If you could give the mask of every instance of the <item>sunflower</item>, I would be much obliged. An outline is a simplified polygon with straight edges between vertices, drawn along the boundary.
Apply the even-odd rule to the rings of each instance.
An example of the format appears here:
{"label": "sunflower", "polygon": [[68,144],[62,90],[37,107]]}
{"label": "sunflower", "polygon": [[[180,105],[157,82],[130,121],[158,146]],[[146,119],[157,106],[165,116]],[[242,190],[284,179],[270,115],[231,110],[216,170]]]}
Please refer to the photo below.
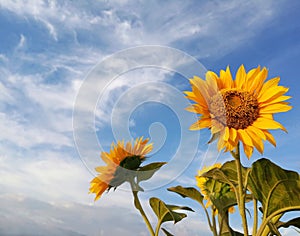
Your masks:
{"label": "sunflower", "polygon": [[288,88],[278,85],[280,78],[276,77],[266,81],[268,73],[267,69],[258,67],[251,70],[247,73],[242,64],[237,71],[235,80],[233,80],[229,67],[225,71],[221,70],[219,76],[210,70],[206,74],[206,80],[203,80],[195,75],[190,81],[193,90],[185,92],[187,98],[196,103],[186,108],[187,110],[201,115],[197,121],[189,127],[192,130],[197,130],[205,128],[210,128],[212,135],[212,140],[218,139],[218,150],[233,151],[237,146],[240,141],[243,144],[245,155],[250,158],[255,147],[261,153],[263,153],[265,139],[276,147],[276,142],[269,130],[280,129],[286,131],[284,127],[273,119],[273,114],[276,113],[289,111],[292,107],[285,101],[292,97],[283,95],[288,91]]}
{"label": "sunflower", "polygon": [[95,201],[99,199],[105,190],[108,190],[112,187],[116,187],[126,181],[126,172],[123,170],[137,170],[142,162],[145,158],[145,155],[149,153],[153,149],[152,143],[148,144],[149,139],[144,139],[141,137],[136,139],[134,143],[127,142],[125,146],[124,141],[118,141],[117,144],[112,143],[111,148],[109,153],[105,152],[102,152],[101,155],[102,160],[106,163],[106,166],[101,166],[94,168],[99,174],[90,183],[90,193],[96,193]]}
{"label": "sunflower", "polygon": [[209,194],[207,190],[206,184],[209,179],[205,177],[201,176],[205,173],[206,173],[211,170],[217,168],[221,168],[221,164],[219,163],[217,163],[211,166],[207,167],[206,166],[202,168],[202,169],[198,171],[198,175],[196,177],[197,186],[198,186],[201,192],[204,196],[204,199],[207,200],[208,200],[207,206],[207,207],[212,204],[211,203],[209,199]]}
{"label": "sunflower", "polygon": [[[204,195],[204,199],[208,201],[207,202],[205,207],[207,208],[212,205],[212,202],[211,197],[215,199],[219,199],[223,197],[230,192],[233,192],[232,188],[227,184],[226,183],[222,183],[212,179],[203,176],[203,175],[211,170],[216,168],[220,169],[222,165],[219,163],[217,163],[213,165],[208,167],[203,167],[200,171],[199,169],[198,174],[196,177],[196,181],[198,188],[199,186],[200,192]],[[229,213],[234,213],[234,207],[232,206],[228,208]],[[216,208],[215,210],[214,208],[215,214],[217,214],[218,213]]]}

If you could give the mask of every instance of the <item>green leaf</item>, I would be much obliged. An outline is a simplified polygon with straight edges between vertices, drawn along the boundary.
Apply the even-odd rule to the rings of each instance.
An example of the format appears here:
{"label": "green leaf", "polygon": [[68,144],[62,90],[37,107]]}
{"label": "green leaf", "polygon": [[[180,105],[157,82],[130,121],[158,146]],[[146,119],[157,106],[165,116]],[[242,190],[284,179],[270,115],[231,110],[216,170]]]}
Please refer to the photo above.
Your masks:
{"label": "green leaf", "polygon": [[[270,161],[270,160],[263,158],[253,163],[252,168],[249,175],[249,181],[248,179],[249,186],[255,198],[259,200],[262,204],[263,209],[263,213],[265,218],[276,211],[283,210],[284,212],[288,211],[295,209],[299,209],[300,205],[300,181],[299,174],[296,172],[283,169]],[[289,208],[285,211],[286,208]]]}
{"label": "green leaf", "polygon": [[135,171],[129,170],[124,168],[120,166],[119,165],[116,169],[113,179],[110,181],[109,186],[110,184],[109,189],[112,188],[116,189],[116,188],[122,184],[127,181],[131,181],[134,177],[135,173]]}
{"label": "green leaf", "polygon": [[[237,186],[238,184],[237,176],[236,165],[235,161],[229,161],[225,163],[224,163],[221,168],[215,168],[201,175],[204,177],[210,178],[216,180],[230,185],[231,186]],[[245,177],[247,176],[247,172],[249,172],[249,168],[242,167],[243,182],[245,183]]]}
{"label": "green leaf", "polygon": [[[237,174],[236,165],[235,161],[230,161],[225,163],[224,163],[221,168],[221,169],[226,177],[233,183],[234,183],[236,186],[238,181],[237,178]],[[242,170],[243,182],[245,182],[245,179],[244,179],[247,174],[248,168],[242,167]]]}
{"label": "green leaf", "polygon": [[151,207],[156,215],[160,224],[164,222],[171,221],[172,221],[175,223],[179,222],[180,221],[187,216],[187,215],[183,213],[175,212],[175,210],[186,210],[193,211],[191,208],[184,206],[167,205],[161,200],[157,198],[153,197],[154,198],[150,198],[149,202]]}
{"label": "green leaf", "polygon": [[276,225],[277,228],[281,228],[282,227],[287,228],[291,226],[292,226],[296,227],[300,229],[300,217],[298,217],[293,219],[292,219],[286,222],[283,222],[279,221]]}
{"label": "green leaf", "polygon": [[232,183],[228,177],[226,176],[222,170],[218,168],[215,168],[207,172],[202,174],[201,176],[204,177],[219,181],[220,182],[226,183],[230,185],[231,183],[232,185]]}
{"label": "green leaf", "polygon": [[175,236],[166,230],[167,229],[162,228],[162,231],[166,234],[164,235],[171,236]]}
{"label": "green leaf", "polygon": [[165,204],[164,202],[157,198],[153,197],[154,198],[150,198],[149,201],[151,207],[159,220],[163,218],[169,211],[169,210]]}
{"label": "green leaf", "polygon": [[235,193],[228,184],[219,181],[214,179],[209,179],[206,183],[206,190],[209,197],[212,202],[218,210],[220,212],[225,212],[232,206],[236,205],[237,203]]}
{"label": "green leaf", "polygon": [[166,189],[169,191],[174,192],[178,194],[184,198],[189,198],[198,202],[201,204],[203,203],[203,198],[204,198],[202,194],[196,189],[192,187],[188,187],[176,186],[177,187],[173,187]]}
{"label": "green leaf", "polygon": [[185,206],[170,205],[169,204],[165,205],[168,206],[166,207],[172,211],[177,210],[183,210],[190,211],[194,212],[194,210],[189,207]]}
{"label": "green leaf", "polygon": [[164,165],[168,162],[155,162],[157,163],[152,163],[142,167],[138,169],[137,176],[137,180],[138,184],[139,182],[147,180],[151,178],[155,173],[157,171]]}

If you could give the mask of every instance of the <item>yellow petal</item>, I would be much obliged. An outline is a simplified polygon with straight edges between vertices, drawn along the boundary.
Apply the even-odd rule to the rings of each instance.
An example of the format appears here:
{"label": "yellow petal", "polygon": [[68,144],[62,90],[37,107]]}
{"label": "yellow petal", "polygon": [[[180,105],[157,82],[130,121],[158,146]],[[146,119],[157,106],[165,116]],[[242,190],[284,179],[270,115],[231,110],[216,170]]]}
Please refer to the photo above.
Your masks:
{"label": "yellow petal", "polygon": [[228,141],[230,135],[229,130],[229,129],[226,125],[223,138],[225,140],[223,141]]}
{"label": "yellow petal", "polygon": [[225,152],[231,151],[234,150],[235,147],[233,146],[231,141],[230,140],[226,142],[225,145]]}
{"label": "yellow petal", "polygon": [[190,84],[191,82],[192,86],[195,86],[192,88],[195,88],[195,93],[197,90],[201,93],[199,94],[196,95],[198,96],[202,96],[204,98],[205,102],[210,96],[208,92],[208,86],[206,82],[207,81],[205,81],[200,78],[196,76],[195,75],[193,79],[190,79]]}
{"label": "yellow petal", "polygon": [[238,131],[237,129],[238,135],[241,141],[249,146],[253,146],[252,140],[245,130],[241,129],[239,129]]}
{"label": "yellow petal", "polygon": [[276,142],[272,134],[266,130],[264,130],[265,135],[267,140],[274,146],[276,147]]}
{"label": "yellow petal", "polygon": [[262,139],[254,132],[250,129],[248,129],[249,127],[246,130],[246,131],[252,139],[252,141],[256,149],[262,154],[263,154],[264,146]]}
{"label": "yellow petal", "polygon": [[244,66],[245,65],[241,65],[238,70],[236,74],[236,78],[235,83],[236,88],[242,88],[245,82],[246,78],[246,72]]}
{"label": "yellow petal", "polygon": [[257,94],[260,92],[263,86],[263,84],[267,77],[268,73],[267,69],[264,67],[253,80],[253,81],[249,88],[249,91],[254,93]]}
{"label": "yellow petal", "polygon": [[256,67],[258,68],[254,68],[249,71],[246,76],[248,82],[253,82],[253,81],[256,77],[260,71],[260,66]]}
{"label": "yellow petal", "polygon": [[104,172],[107,168],[106,166],[99,166],[95,168],[96,171],[100,173]]}
{"label": "yellow petal", "polygon": [[193,102],[196,98],[195,94],[193,92],[189,91],[184,91],[183,93],[187,95],[185,96],[189,99],[193,100]]}
{"label": "yellow petal", "polygon": [[234,128],[230,128],[230,139],[233,141],[235,141],[237,136],[237,130]]}
{"label": "yellow petal", "polygon": [[220,123],[220,122],[215,119],[212,119],[211,124],[211,133],[214,134],[219,132],[223,130],[224,128],[225,127],[221,124]]}
{"label": "yellow petal", "polygon": [[265,113],[263,114],[259,114],[259,118],[264,118],[273,120],[274,118],[273,119],[273,114],[269,113]]}
{"label": "yellow petal", "polygon": [[220,151],[224,148],[225,144],[224,139],[222,138],[222,134],[218,141],[217,146],[218,151]]}
{"label": "yellow petal", "polygon": [[233,81],[229,66],[227,66],[226,71],[220,72],[220,78],[222,79],[224,88],[229,88],[229,89],[233,87]]}
{"label": "yellow petal", "polygon": [[200,104],[202,104],[202,106],[208,106],[206,105],[207,103],[207,97],[205,98],[204,96],[206,95],[202,94],[201,89],[196,86],[193,83],[192,85],[192,92],[194,95],[196,99],[196,102]]}
{"label": "yellow petal", "polygon": [[193,104],[184,109],[188,110],[187,111],[196,113],[201,114],[207,114],[205,115],[209,114],[208,110],[200,105],[198,104]]}
{"label": "yellow petal", "polygon": [[231,151],[235,149],[237,147],[239,139],[237,137],[235,140],[229,139],[226,143],[226,151]]}
{"label": "yellow petal", "polygon": [[253,151],[253,147],[251,146],[249,146],[244,143],[243,144],[244,151],[248,159],[250,159],[250,158],[252,155]]}
{"label": "yellow petal", "polygon": [[258,98],[258,102],[260,103],[271,100],[275,99],[280,96],[286,93],[289,89],[282,86],[276,86],[278,87],[273,87],[269,89],[265,92],[260,94],[257,98]]}
{"label": "yellow petal", "polygon": [[265,82],[262,87],[260,92],[261,94],[265,93],[268,89],[273,87],[277,87],[278,83],[279,83],[280,79],[279,77],[274,77],[276,78],[273,78]]}
{"label": "yellow petal", "polygon": [[273,120],[259,117],[256,121],[254,121],[252,125],[260,129],[265,129],[263,130],[272,129],[279,129],[283,130],[287,132],[285,128],[279,123]]}
{"label": "yellow petal", "polygon": [[248,126],[247,129],[251,131],[256,134],[257,134],[257,136],[264,140],[266,140],[266,137],[263,131],[260,129],[252,125],[250,126]]}
{"label": "yellow petal", "polygon": [[262,107],[263,107],[273,104],[285,101],[291,98],[291,96],[280,96],[275,99],[270,100],[272,101],[267,101],[259,104],[260,109]]}
{"label": "yellow petal", "polygon": [[193,124],[190,126],[190,130],[197,130],[205,128],[209,128],[211,125],[211,119],[209,118],[205,119],[201,119],[197,121]]}
{"label": "yellow petal", "polygon": [[252,84],[254,80],[260,71],[260,66],[259,66],[256,68],[252,69],[247,73],[246,78],[246,82],[245,80],[247,91],[250,91],[250,87]]}
{"label": "yellow petal", "polygon": [[209,70],[206,74],[206,81],[208,85],[208,89],[209,93],[211,96],[215,95],[218,91],[219,90],[218,87],[217,82],[218,78],[216,74],[214,72],[210,71]]}
{"label": "yellow petal", "polygon": [[277,104],[273,104],[262,108],[260,108],[259,113],[263,114],[266,113],[271,113],[286,112],[292,109],[292,106],[285,104],[279,103],[275,103]]}

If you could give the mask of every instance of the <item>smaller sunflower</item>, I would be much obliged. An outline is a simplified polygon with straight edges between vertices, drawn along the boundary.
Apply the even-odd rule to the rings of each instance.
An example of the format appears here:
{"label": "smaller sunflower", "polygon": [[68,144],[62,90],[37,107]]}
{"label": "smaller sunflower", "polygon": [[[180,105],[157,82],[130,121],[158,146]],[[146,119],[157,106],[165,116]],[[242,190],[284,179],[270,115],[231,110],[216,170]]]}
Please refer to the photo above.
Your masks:
{"label": "smaller sunflower", "polygon": [[124,141],[118,141],[117,144],[112,143],[111,148],[109,153],[105,152],[102,152],[101,155],[102,160],[106,163],[106,166],[101,166],[94,168],[99,174],[90,183],[90,189],[89,193],[96,193],[95,201],[99,199],[105,190],[108,190],[112,187],[117,187],[126,181],[126,172],[123,170],[137,170],[147,154],[152,151],[153,147],[152,143],[148,144],[149,139],[143,139],[143,136],[135,140],[133,144],[130,142],[124,143]]}
{"label": "smaller sunflower", "polygon": [[[200,191],[204,196],[204,199],[207,200],[206,207],[207,208],[213,205],[212,201],[213,199],[211,198],[217,199],[221,199],[225,195],[228,193],[233,191],[231,187],[228,184],[224,183],[218,182],[215,180],[205,177],[201,176],[204,174],[208,172],[213,169],[218,168],[219,170],[222,166],[221,163],[217,163],[213,165],[208,167],[203,167],[200,171],[199,169],[198,174],[196,177],[197,186],[199,187]],[[234,213],[234,208],[233,206],[228,208],[228,212],[230,213]],[[216,215],[217,213],[217,209],[214,209],[215,213]]]}

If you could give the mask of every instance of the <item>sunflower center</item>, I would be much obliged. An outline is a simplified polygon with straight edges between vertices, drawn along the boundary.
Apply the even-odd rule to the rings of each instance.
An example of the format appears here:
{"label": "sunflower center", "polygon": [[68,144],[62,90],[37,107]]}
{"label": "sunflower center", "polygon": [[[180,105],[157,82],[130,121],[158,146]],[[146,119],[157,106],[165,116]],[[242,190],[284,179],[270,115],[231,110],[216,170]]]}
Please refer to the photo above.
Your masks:
{"label": "sunflower center", "polygon": [[140,165],[142,161],[141,158],[141,156],[135,155],[131,156],[129,156],[124,159],[120,162],[120,166],[126,169],[132,170],[136,170]]}
{"label": "sunflower center", "polygon": [[229,90],[227,91],[222,91],[211,98],[209,103],[209,107],[212,118],[216,119],[218,121],[225,126],[231,128],[240,129],[244,129],[251,125],[258,118],[259,112],[258,104],[257,100],[253,95],[246,91]]}

